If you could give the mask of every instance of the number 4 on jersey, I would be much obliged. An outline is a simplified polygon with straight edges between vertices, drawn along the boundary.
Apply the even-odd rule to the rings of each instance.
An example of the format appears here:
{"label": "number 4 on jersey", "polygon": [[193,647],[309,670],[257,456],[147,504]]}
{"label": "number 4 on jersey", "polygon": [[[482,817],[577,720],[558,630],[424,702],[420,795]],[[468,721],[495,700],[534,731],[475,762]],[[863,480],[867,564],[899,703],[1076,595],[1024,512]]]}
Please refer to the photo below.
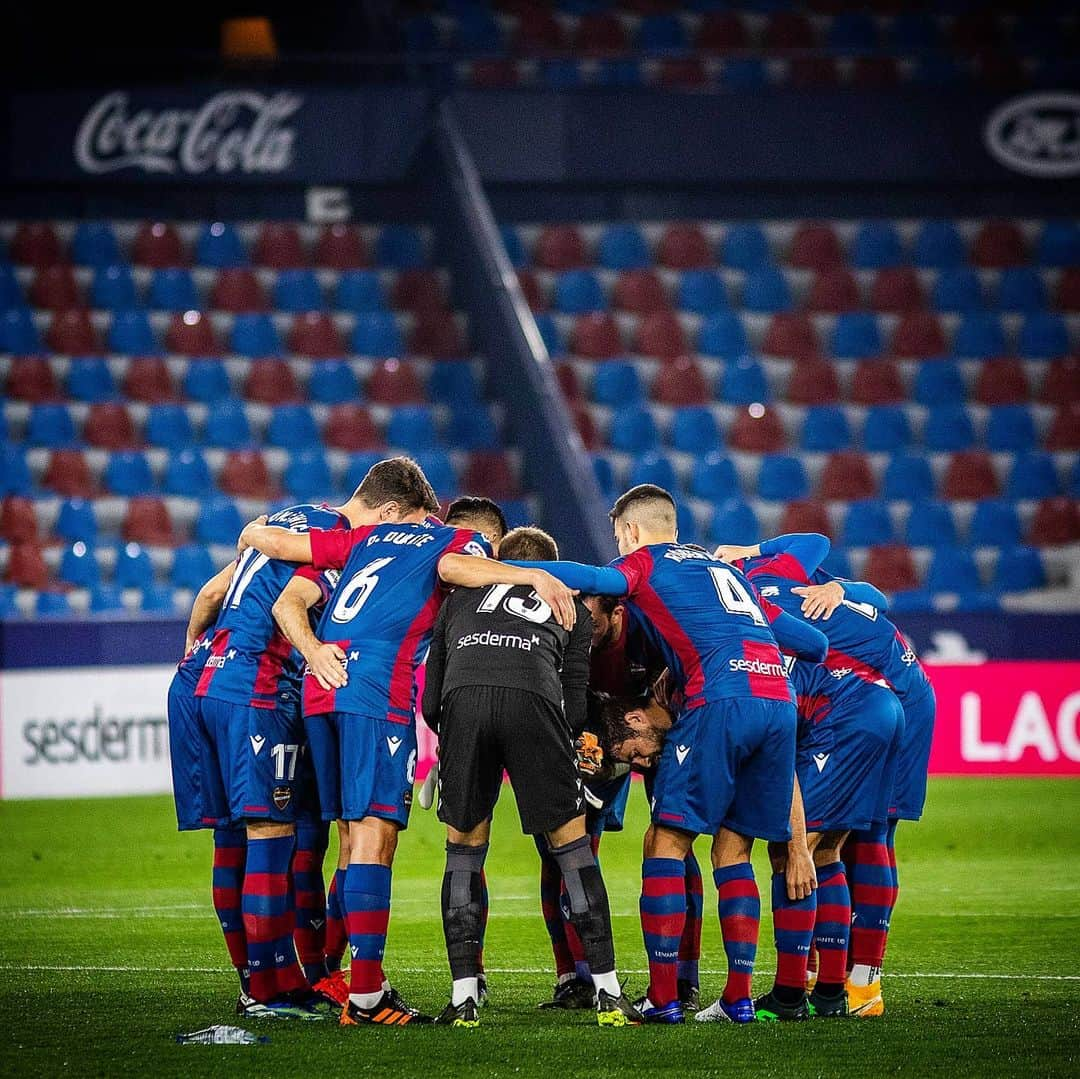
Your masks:
{"label": "number 4 on jersey", "polygon": [[765,626],[767,622],[759,607],[742,584],[729,569],[719,566],[712,566],[709,571],[721,603],[728,613],[749,617],[756,625]]}

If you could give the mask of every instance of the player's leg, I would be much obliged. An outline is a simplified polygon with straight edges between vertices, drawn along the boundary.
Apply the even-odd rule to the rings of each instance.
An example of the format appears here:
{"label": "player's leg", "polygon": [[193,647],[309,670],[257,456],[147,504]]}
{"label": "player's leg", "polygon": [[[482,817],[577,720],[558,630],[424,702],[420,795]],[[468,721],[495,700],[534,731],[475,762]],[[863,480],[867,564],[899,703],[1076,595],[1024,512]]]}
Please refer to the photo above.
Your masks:
{"label": "player's leg", "polygon": [[839,855],[847,834],[844,830],[822,833],[813,852],[818,882],[814,943],[818,961],[817,979],[808,998],[813,1014],[825,1017],[843,1017],[849,1013],[845,985],[851,914],[851,902],[844,864]]}
{"label": "player's leg", "polygon": [[684,860],[684,877],[687,908],[686,920],[680,941],[677,968],[677,979],[679,999],[684,1011],[697,1011],[699,1004],[699,967],[703,910],[703,883],[699,864],[691,847]]}
{"label": "player's leg", "polygon": [[338,830],[339,846],[338,859],[327,895],[327,918],[325,956],[325,962],[330,972],[340,971],[342,961],[348,942],[348,938],[343,903],[343,898],[346,872],[350,859],[347,822],[337,820],[336,825]]}
{"label": "player's leg", "polygon": [[298,821],[296,847],[293,854],[292,875],[296,918],[294,936],[297,953],[307,981],[313,987],[327,979],[330,973],[325,962],[326,936],[326,897],[323,873],[323,866],[329,839],[329,825],[325,821],[309,819]]}
{"label": "player's leg", "polygon": [[247,849],[246,829],[242,825],[215,828],[213,834],[213,903],[232,964],[237,971],[243,996],[248,996],[250,989],[250,972],[248,964],[247,944],[243,920],[242,901]]}
{"label": "player's leg", "polygon": [[577,936],[569,922],[569,906],[564,904],[566,900],[562,876],[557,863],[551,854],[545,837],[537,835],[534,839],[540,858],[540,894],[542,911],[555,962],[556,980],[552,997],[540,1003],[540,1008],[579,1009],[591,1009],[595,1000],[591,979],[585,980],[580,977],[578,962],[585,966],[584,954]]}

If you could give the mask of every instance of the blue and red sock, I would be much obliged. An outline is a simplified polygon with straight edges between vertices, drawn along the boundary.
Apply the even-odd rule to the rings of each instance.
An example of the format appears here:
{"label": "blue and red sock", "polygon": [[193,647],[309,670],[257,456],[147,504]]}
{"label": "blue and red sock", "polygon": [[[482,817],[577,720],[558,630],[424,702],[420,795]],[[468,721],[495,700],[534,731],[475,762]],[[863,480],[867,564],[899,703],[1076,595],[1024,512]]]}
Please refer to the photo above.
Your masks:
{"label": "blue and red sock", "polygon": [[727,980],[722,997],[728,1004],[751,996],[751,984],[760,927],[760,898],[751,863],[740,864],[714,869],[714,881],[718,891],[718,910],[723,942],[728,964]]}
{"label": "blue and red sock", "polygon": [[323,863],[328,843],[328,823],[313,824],[302,823],[297,826],[297,842],[293,857],[292,868],[296,920],[294,938],[297,953],[309,984],[313,985],[328,974],[325,959],[326,935],[326,899],[323,875]]}
{"label": "blue and red sock", "polygon": [[818,868],[817,909],[814,934],[814,941],[818,959],[818,985],[827,991],[841,988],[845,982],[851,922],[851,899],[843,861],[838,861]]}
{"label": "blue and red sock", "polygon": [[339,971],[348,942],[348,936],[343,903],[346,870],[340,868],[335,870],[327,896],[326,923],[325,963],[329,971]]}
{"label": "blue and red sock", "polygon": [[640,915],[648,961],[650,980],[648,991],[649,1000],[659,1008],[678,1000],[677,979],[677,961],[686,919],[685,865],[681,859],[661,858],[646,858],[643,863]]}
{"label": "blue and red sock", "polygon": [[786,878],[783,873],[774,873],[772,879],[772,905],[777,963],[775,985],[803,993],[806,985],[808,957],[813,940],[817,902],[816,892],[812,891],[806,899],[793,900],[788,897]]}
{"label": "blue and red sock", "polygon": [[[389,866],[370,863],[349,864],[345,877],[344,902],[351,955],[350,994],[355,997],[369,997],[381,992],[385,979],[382,966],[390,914],[391,870]],[[362,1000],[357,1000],[361,1006],[369,1006]]]}
{"label": "blue and red sock", "polygon": [[686,920],[679,946],[679,954],[677,966],[677,979],[699,986],[699,970],[703,909],[703,883],[699,863],[691,849],[684,860],[684,883],[687,907]]}
{"label": "blue and red sock", "polygon": [[852,924],[849,953],[849,966],[859,965],[874,968],[882,967],[892,913],[898,895],[894,861],[889,846],[889,825],[879,824],[868,830],[852,833],[851,858],[847,869],[852,905]]}
{"label": "blue and red sock", "polygon": [[214,828],[213,837],[214,845],[212,879],[213,904],[221,927],[231,962],[236,969],[244,992],[248,992],[250,983],[247,954],[247,944],[243,920],[242,901],[247,849],[246,828],[241,827]]}
{"label": "blue and red sock", "polygon": [[546,839],[538,835],[537,840],[538,849],[542,844],[541,855],[540,894],[543,917],[551,944],[557,976],[561,978],[574,972],[574,959],[569,946],[567,928],[561,904],[562,876],[557,864],[548,851]]}
{"label": "blue and red sock", "polygon": [[242,900],[243,920],[246,936],[251,995],[260,1002],[266,1002],[285,993],[305,988],[306,981],[297,961],[293,940],[295,917],[290,901],[289,875],[295,836],[288,835],[269,838],[249,838]]}

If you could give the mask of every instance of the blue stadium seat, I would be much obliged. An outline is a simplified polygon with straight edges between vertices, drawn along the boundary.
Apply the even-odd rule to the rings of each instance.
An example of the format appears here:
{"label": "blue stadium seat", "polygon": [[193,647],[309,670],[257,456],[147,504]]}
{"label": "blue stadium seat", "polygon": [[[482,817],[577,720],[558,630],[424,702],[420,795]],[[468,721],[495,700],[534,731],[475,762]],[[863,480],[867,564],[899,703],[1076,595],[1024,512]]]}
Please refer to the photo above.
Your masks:
{"label": "blue stadium seat", "polygon": [[937,24],[929,13],[922,11],[911,11],[899,10],[892,22],[890,42],[898,52],[917,52],[933,48],[941,43],[940,34]]}
{"label": "blue stadium seat", "polygon": [[993,452],[1014,452],[1034,449],[1037,442],[1037,435],[1033,418],[1030,410],[1025,404],[996,406],[990,410],[986,434],[987,448]]}
{"label": "blue stadium seat", "polygon": [[203,439],[206,445],[217,448],[236,449],[250,445],[252,441],[250,426],[242,404],[233,397],[211,402],[208,409],[203,435]]}
{"label": "blue stadium seat", "polygon": [[917,368],[912,395],[917,403],[930,407],[946,404],[956,404],[965,401],[967,393],[960,367],[954,361],[940,360],[921,363]]}
{"label": "blue stadium seat", "polygon": [[110,455],[103,474],[104,487],[113,494],[126,497],[135,497],[150,494],[154,488],[153,474],[145,454],[138,451],[114,451]]}
{"label": "blue stadium seat", "polygon": [[318,426],[310,409],[303,405],[293,404],[276,406],[272,411],[265,437],[267,445],[293,450],[299,450],[322,444]]}
{"label": "blue stadium seat", "polygon": [[614,407],[640,403],[644,396],[637,369],[632,362],[611,360],[596,365],[592,388],[592,398],[598,404]]}
{"label": "blue stadium seat", "polygon": [[608,458],[602,454],[592,454],[593,471],[605,501],[613,501],[615,496],[615,478],[613,466]]}
{"label": "blue stadium seat", "polygon": [[557,311],[568,314],[577,314],[606,309],[608,305],[607,298],[599,281],[594,273],[585,269],[567,270],[556,275],[554,287],[554,306]]}
{"label": "blue stadium seat", "polygon": [[905,530],[905,542],[910,546],[936,547],[943,546],[949,547],[957,545],[956,525],[950,506],[945,502],[929,500],[912,503]]}
{"label": "blue stadium seat", "polygon": [[865,12],[851,11],[840,11],[833,18],[826,32],[825,42],[828,47],[838,52],[863,53],[874,51],[879,43],[877,29],[872,17]]}
{"label": "blue stadium seat", "polygon": [[1024,359],[1052,359],[1065,355],[1069,350],[1068,330],[1064,318],[1055,312],[1040,311],[1028,314],[1024,319],[1019,336],[1019,356]]}
{"label": "blue stadium seat", "polygon": [[445,450],[437,448],[418,452],[416,458],[436,493],[441,497],[448,497],[457,494],[459,489],[457,474],[450,456]]}
{"label": "blue stadium seat", "polygon": [[209,404],[230,396],[232,392],[228,374],[223,362],[214,358],[192,359],[188,364],[183,381],[184,394],[196,402]]}
{"label": "blue stadium seat", "polygon": [[689,406],[674,410],[670,436],[671,445],[677,450],[698,456],[718,448],[720,444],[720,434],[715,415],[708,406]]}
{"label": "blue stadium seat", "polygon": [[322,310],[324,305],[322,291],[314,272],[309,269],[283,269],[278,272],[273,292],[274,308],[293,313]]}
{"label": "blue stadium seat", "polygon": [[717,543],[747,545],[758,543],[762,537],[760,525],[752,507],[740,498],[727,498],[717,506],[712,519],[712,537]]}
{"label": "blue stadium seat", "polygon": [[952,355],[957,358],[988,359],[1005,354],[1007,352],[1003,328],[997,314],[986,311],[975,311],[964,314],[953,338]]}
{"label": "blue stadium seat", "polygon": [[931,306],[938,312],[958,312],[963,313],[980,310],[984,307],[985,303],[981,281],[978,274],[973,268],[966,266],[944,268],[938,275],[931,291]]}
{"label": "blue stadium seat", "polygon": [[33,490],[33,483],[30,471],[26,461],[23,447],[5,443],[0,448],[0,495],[30,495]]}
{"label": "blue stadium seat", "polygon": [[123,257],[111,226],[106,222],[81,221],[76,227],[70,246],[73,261],[78,265],[99,268],[106,265],[121,262]]}
{"label": "blue stadium seat", "polygon": [[480,392],[471,364],[456,361],[434,362],[428,380],[427,388],[431,400],[436,403],[459,406],[480,400]]}
{"label": "blue stadium seat", "polygon": [[382,229],[377,238],[375,246],[375,257],[378,265],[389,268],[401,270],[422,268],[427,262],[423,243],[420,233],[409,225],[388,225]]}
{"label": "blue stadium seat", "polygon": [[100,357],[72,357],[66,381],[67,394],[75,400],[89,403],[111,400],[116,394],[116,388],[112,374],[105,360]]}
{"label": "blue stadium seat", "polygon": [[176,450],[182,448],[194,441],[194,432],[186,409],[182,406],[174,404],[158,404],[149,406],[144,434],[147,443],[152,446]]}
{"label": "blue stadium seat", "polygon": [[551,357],[557,357],[565,354],[565,348],[559,328],[553,316],[548,313],[539,313],[534,315],[537,328],[548,352]]}
{"label": "blue stadium seat", "polygon": [[644,237],[636,225],[628,222],[621,222],[608,225],[601,234],[597,243],[596,255],[599,265],[607,269],[618,271],[646,268],[652,264],[651,253]]}
{"label": "blue stadium seat", "polygon": [[947,403],[933,406],[929,409],[923,434],[924,446],[930,451],[955,452],[973,447],[975,440],[974,428],[966,407],[962,404]]}
{"label": "blue stadium seat", "polygon": [[877,405],[869,408],[866,413],[862,433],[862,448],[867,452],[887,452],[892,453],[907,447],[911,441],[911,430],[906,411],[900,405]]}
{"label": "blue stadium seat", "polygon": [[575,89],[583,85],[585,80],[581,64],[575,60],[570,58],[545,59],[541,64],[539,73],[542,84],[548,88],[558,90]]}
{"label": "blue stadium seat", "polygon": [[774,266],[764,266],[747,272],[744,282],[742,300],[743,306],[749,311],[771,313],[790,310],[792,303],[791,292],[783,272]]}
{"label": "blue stadium seat", "polygon": [[739,315],[731,311],[725,310],[706,316],[702,321],[698,336],[698,350],[701,354],[733,360],[750,352],[750,343]]}
{"label": "blue stadium seat", "polygon": [[70,617],[73,613],[67,596],[64,592],[42,591],[37,596],[34,609],[39,617],[54,618]]}
{"label": "blue stadium seat", "polygon": [[924,222],[916,235],[913,247],[913,261],[915,266],[922,269],[947,269],[959,266],[966,262],[966,251],[964,243],[952,221],[931,219]]}
{"label": "blue stadium seat", "polygon": [[613,448],[622,452],[637,454],[656,448],[659,440],[654,418],[649,408],[638,406],[631,406],[619,410],[613,415],[609,439],[610,443]]}
{"label": "blue stadium seat", "polygon": [[339,278],[336,295],[336,305],[341,310],[356,313],[386,310],[386,303],[378,273],[372,270],[362,269],[355,269],[342,272]]}
{"label": "blue stadium seat", "polygon": [[192,498],[203,498],[213,490],[213,479],[205,459],[200,451],[179,445],[172,447],[174,451],[167,462],[162,482],[164,494]]}
{"label": "blue stadium seat", "polygon": [[857,359],[879,355],[882,349],[882,342],[877,320],[872,313],[855,311],[839,313],[836,317],[830,340],[830,354],[840,359]]}
{"label": "blue stadium seat", "polygon": [[1005,267],[1001,272],[998,293],[998,307],[1004,311],[1029,312],[1045,309],[1048,305],[1046,286],[1039,271],[1029,266]]}
{"label": "blue stadium seat", "polygon": [[499,26],[490,12],[477,7],[461,9],[458,13],[454,37],[454,42],[460,51],[468,53],[495,53],[501,51],[504,43]]}
{"label": "blue stadium seat", "polygon": [[1017,546],[1002,550],[995,568],[993,583],[995,588],[1002,592],[1021,592],[1046,587],[1046,575],[1041,556],[1037,549],[1027,546]]}
{"label": "blue stadium seat", "polygon": [[899,613],[928,612],[934,609],[933,595],[929,590],[922,588],[898,592],[893,595],[890,607],[891,611]]}
{"label": "blue stadium seat", "polygon": [[215,268],[242,267],[248,265],[248,256],[238,232],[231,224],[223,222],[213,222],[205,225],[198,236],[195,246],[195,263],[200,266]]}
{"label": "blue stadium seat", "polygon": [[977,502],[969,527],[969,543],[973,546],[1007,547],[1019,544],[1021,537],[1021,523],[1015,505],[1010,501],[1002,499],[986,499]]}
{"label": "blue stadium seat", "polygon": [[63,501],[53,530],[58,537],[72,543],[79,541],[92,544],[98,534],[98,526],[92,501],[74,498]]}
{"label": "blue stadium seat", "polygon": [[130,308],[114,311],[107,338],[108,348],[110,352],[132,355],[146,355],[158,352],[158,345],[148,315],[142,310]]}
{"label": "blue stadium seat", "polygon": [[888,221],[868,221],[860,224],[851,247],[850,260],[852,266],[857,269],[879,269],[897,266],[905,260],[899,236],[893,224]]}
{"label": "blue stadium seat", "polygon": [[887,505],[882,499],[865,499],[852,502],[848,505],[842,531],[842,541],[844,545],[850,547],[873,546],[890,543],[894,540],[894,529]]}
{"label": "blue stadium seat", "polygon": [[915,57],[915,64],[911,77],[913,83],[922,86],[941,88],[953,86],[965,76],[954,56],[943,52],[924,52]]}
{"label": "blue stadium seat", "polygon": [[360,396],[360,390],[354,373],[349,363],[344,360],[322,360],[313,365],[306,391],[312,402],[323,404],[336,404],[354,400]]}
{"label": "blue stadium seat", "polygon": [[246,522],[233,499],[222,495],[214,495],[200,503],[200,510],[196,520],[194,538],[198,543],[234,546],[236,539]]}
{"label": "blue stadium seat", "polygon": [[722,389],[718,396],[724,402],[737,404],[766,403],[770,401],[771,395],[765,374],[757,360],[748,355],[743,355],[730,361],[725,365],[722,383]]}
{"label": "blue stadium seat", "polygon": [[447,442],[451,445],[471,451],[492,450],[499,448],[502,443],[498,428],[490,409],[482,403],[472,403],[452,411],[446,433]]}
{"label": "blue stadium seat", "polygon": [[433,19],[428,16],[418,15],[405,20],[403,27],[405,49],[411,52],[432,53],[438,51],[441,43],[438,29]]}
{"label": "blue stadium seat", "polygon": [[732,460],[716,450],[701,457],[695,458],[693,465],[690,484],[690,492],[696,497],[716,503],[740,495],[740,489],[736,470]]}
{"label": "blue stadium seat", "polygon": [[46,403],[31,406],[25,439],[29,446],[60,447],[72,446],[76,440],[76,431],[72,416],[64,404]]}
{"label": "blue stadium seat", "polygon": [[934,478],[928,460],[922,454],[900,453],[891,459],[884,470],[881,493],[884,498],[891,501],[918,501],[932,498],[935,490]]}
{"label": "blue stadium seat", "polygon": [[117,263],[97,267],[93,276],[90,293],[92,307],[114,311],[127,310],[138,306],[138,296],[134,280],[127,264]]}
{"label": "blue stadium seat", "polygon": [[957,547],[940,547],[935,550],[930,562],[924,583],[927,590],[937,593],[973,592],[981,589],[981,582],[976,564],[969,550]]}
{"label": "blue stadium seat", "polygon": [[0,262],[0,309],[4,310],[24,306],[26,302],[19,285],[13,269],[5,263]]}
{"label": "blue stadium seat", "polygon": [[1080,458],[1079,456],[1072,468],[1068,488],[1068,493],[1075,498],[1080,498]]}
{"label": "blue stadium seat", "polygon": [[79,540],[63,551],[57,575],[60,581],[78,588],[91,588],[100,581],[100,569],[93,548],[83,541]]}
{"label": "blue stadium seat", "polygon": [[143,589],[140,599],[140,610],[147,614],[170,615],[176,612],[176,602],[172,586],[153,583]]}
{"label": "blue stadium seat", "polygon": [[760,225],[753,222],[744,222],[730,226],[725,233],[721,246],[721,261],[727,266],[748,272],[768,265],[771,260],[767,238]]}
{"label": "blue stadium seat", "polygon": [[764,500],[784,502],[805,497],[808,493],[809,486],[805,470],[801,459],[793,455],[777,453],[763,455],[757,478],[757,495]]}
{"label": "blue stadium seat", "polygon": [[150,308],[174,312],[201,309],[201,301],[190,271],[185,268],[170,267],[154,271],[147,297],[147,304]]}
{"label": "blue stadium seat", "polygon": [[279,355],[282,350],[282,343],[271,316],[265,313],[248,312],[235,314],[230,337],[231,351],[241,356],[254,358]]}
{"label": "blue stadium seat", "polygon": [[139,543],[122,543],[117,546],[117,558],[114,579],[116,585],[120,588],[146,589],[153,584],[154,572],[149,554]]}
{"label": "blue stadium seat", "polygon": [[763,87],[767,84],[768,78],[764,63],[761,58],[754,56],[749,57],[734,57],[725,60],[721,75],[723,83],[728,87],[734,90],[751,90]]}
{"label": "blue stadium seat", "polygon": [[386,432],[386,440],[390,446],[410,451],[428,450],[437,446],[439,441],[436,430],[434,415],[431,408],[427,406],[404,406],[393,409]]}
{"label": "blue stadium seat", "polygon": [[644,51],[663,51],[682,50],[687,48],[688,41],[685,29],[678,15],[674,14],[654,14],[644,16],[640,23],[636,39],[637,47]]}
{"label": "blue stadium seat", "polygon": [[677,288],[677,308],[704,316],[727,308],[728,302],[723,276],[715,270],[686,270],[680,275]]}
{"label": "blue stadium seat", "polygon": [[515,227],[509,224],[503,224],[499,228],[501,238],[510,262],[514,267],[519,269],[527,265],[529,260],[520,236]]}
{"label": "blue stadium seat", "polygon": [[821,568],[833,576],[851,580],[853,572],[849,557],[846,551],[838,545],[833,545]]}
{"label": "blue stadium seat", "polygon": [[1080,227],[1075,220],[1066,219],[1047,220],[1037,243],[1035,256],[1038,263],[1044,266],[1055,267],[1073,267],[1080,266]]}
{"label": "blue stadium seat", "polygon": [[1051,454],[1039,451],[1016,454],[1005,489],[1006,496],[1011,499],[1042,499],[1052,497],[1060,493],[1060,484],[1054,460]]}
{"label": "blue stadium seat", "polygon": [[41,339],[30,312],[27,308],[20,306],[8,308],[0,320],[0,351],[20,355],[32,354],[41,351]]}
{"label": "blue stadium seat", "polygon": [[700,543],[702,538],[699,524],[691,506],[684,501],[677,501],[676,507],[678,540],[682,543]]}
{"label": "blue stadium seat", "polygon": [[332,496],[334,491],[332,475],[325,453],[321,448],[307,448],[291,454],[290,460],[283,473],[283,486],[288,495],[299,500],[319,502]]}
{"label": "blue stadium seat", "polygon": [[0,585],[0,620],[4,620],[17,618],[20,614],[16,600],[17,594],[17,590],[14,586],[8,585]]}
{"label": "blue stadium seat", "polygon": [[404,342],[394,314],[388,311],[371,311],[357,314],[352,337],[352,351],[361,355],[382,358],[400,356],[404,351]]}
{"label": "blue stadium seat", "polygon": [[655,484],[673,493],[677,492],[680,486],[675,469],[671,461],[662,450],[653,450],[636,457],[632,463],[628,482],[631,487],[640,484]]}
{"label": "blue stadium seat", "polygon": [[351,492],[357,488],[371,467],[386,455],[376,451],[362,451],[351,454],[346,471],[344,482],[345,489]]}
{"label": "blue stadium seat", "polygon": [[[197,592],[207,580],[214,576],[216,571],[208,551],[202,542],[181,547],[176,550],[171,571],[172,586]],[[231,542],[235,543],[235,533]]]}
{"label": "blue stadium seat", "polygon": [[851,433],[846,414],[841,407],[833,405],[820,405],[807,408],[800,438],[800,447],[806,451],[829,452],[848,448],[851,444]]}

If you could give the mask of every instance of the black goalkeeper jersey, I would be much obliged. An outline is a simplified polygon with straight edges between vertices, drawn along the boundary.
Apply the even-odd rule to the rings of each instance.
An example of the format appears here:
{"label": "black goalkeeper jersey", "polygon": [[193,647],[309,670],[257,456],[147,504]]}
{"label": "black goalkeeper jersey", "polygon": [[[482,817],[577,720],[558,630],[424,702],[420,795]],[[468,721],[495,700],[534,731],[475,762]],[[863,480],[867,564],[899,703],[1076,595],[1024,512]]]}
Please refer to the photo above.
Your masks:
{"label": "black goalkeeper jersey", "polygon": [[549,607],[527,586],[500,585],[471,589],[458,588],[444,601],[435,625],[427,663],[426,683],[422,704],[425,721],[437,731],[441,702],[452,690],[465,686],[502,687],[527,691],[542,697],[561,709],[575,734],[585,724],[592,626],[591,612],[580,600],[576,600],[577,620],[572,632],[558,625]]}

